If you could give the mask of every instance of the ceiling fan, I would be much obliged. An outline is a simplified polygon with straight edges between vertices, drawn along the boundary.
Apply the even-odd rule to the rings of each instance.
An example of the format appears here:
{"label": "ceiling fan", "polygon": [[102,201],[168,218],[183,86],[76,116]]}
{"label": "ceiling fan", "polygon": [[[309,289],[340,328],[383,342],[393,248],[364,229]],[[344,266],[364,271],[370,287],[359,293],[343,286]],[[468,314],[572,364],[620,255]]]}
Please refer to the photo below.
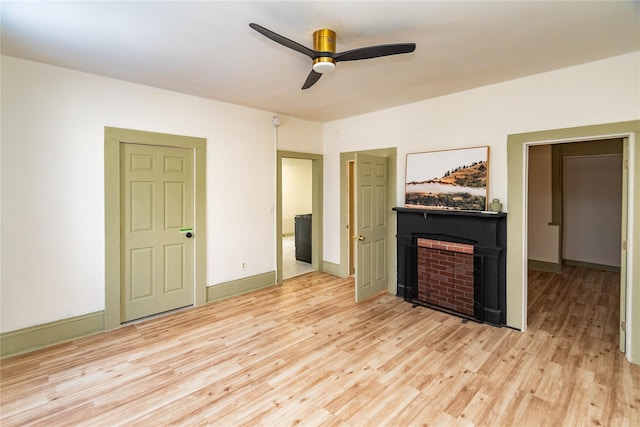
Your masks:
{"label": "ceiling fan", "polygon": [[343,61],[349,61],[367,59],[392,55],[410,53],[414,51],[416,46],[415,43],[390,44],[365,47],[337,53],[335,52],[336,40],[336,35],[334,31],[327,29],[321,29],[314,32],[313,37],[313,49],[308,48],[298,43],[254,23],[250,23],[249,26],[256,31],[268,38],[284,46],[297,51],[310,57],[313,61],[312,69],[302,87],[303,90],[311,87],[319,80],[323,73],[333,71],[335,67],[336,62]]}

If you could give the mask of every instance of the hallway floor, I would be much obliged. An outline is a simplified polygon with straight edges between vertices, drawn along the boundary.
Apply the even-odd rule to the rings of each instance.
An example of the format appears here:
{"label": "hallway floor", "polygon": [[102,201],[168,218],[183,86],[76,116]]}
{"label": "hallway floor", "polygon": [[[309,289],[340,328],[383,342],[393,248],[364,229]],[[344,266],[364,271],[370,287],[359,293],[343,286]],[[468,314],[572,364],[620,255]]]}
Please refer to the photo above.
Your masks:
{"label": "hallway floor", "polygon": [[315,271],[310,263],[295,260],[295,236],[293,235],[283,237],[282,241],[283,249],[283,279],[287,279],[305,274],[312,271]]}

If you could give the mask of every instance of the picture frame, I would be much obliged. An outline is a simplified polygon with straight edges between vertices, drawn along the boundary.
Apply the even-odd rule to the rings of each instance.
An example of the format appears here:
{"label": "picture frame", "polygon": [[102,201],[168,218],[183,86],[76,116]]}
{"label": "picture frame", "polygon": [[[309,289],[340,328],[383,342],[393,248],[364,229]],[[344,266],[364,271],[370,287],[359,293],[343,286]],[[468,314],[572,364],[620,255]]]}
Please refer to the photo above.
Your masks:
{"label": "picture frame", "polygon": [[405,182],[405,207],[428,209],[437,209],[475,211],[486,211],[488,204],[489,154],[489,146],[475,147],[407,154]]}

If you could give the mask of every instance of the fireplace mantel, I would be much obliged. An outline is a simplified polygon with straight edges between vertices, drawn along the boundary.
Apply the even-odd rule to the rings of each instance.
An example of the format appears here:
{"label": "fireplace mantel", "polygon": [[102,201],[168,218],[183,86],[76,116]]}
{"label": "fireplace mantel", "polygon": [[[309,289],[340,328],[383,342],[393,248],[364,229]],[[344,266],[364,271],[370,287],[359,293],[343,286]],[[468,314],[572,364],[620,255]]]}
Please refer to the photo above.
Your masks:
{"label": "fireplace mantel", "polygon": [[392,209],[397,212],[397,280],[398,296],[405,297],[405,286],[416,279],[411,248],[416,246],[417,238],[425,238],[449,241],[474,245],[476,254],[484,258],[483,287],[479,303],[483,321],[497,325],[506,325],[506,213],[419,209],[415,208],[396,207]]}
{"label": "fireplace mantel", "polygon": [[507,213],[503,212],[481,211],[455,210],[449,209],[428,209],[418,208],[398,207],[394,207],[393,210],[397,212],[402,212],[413,213],[423,215],[425,214],[430,215],[462,216],[481,217],[491,218],[496,217],[506,217]]}

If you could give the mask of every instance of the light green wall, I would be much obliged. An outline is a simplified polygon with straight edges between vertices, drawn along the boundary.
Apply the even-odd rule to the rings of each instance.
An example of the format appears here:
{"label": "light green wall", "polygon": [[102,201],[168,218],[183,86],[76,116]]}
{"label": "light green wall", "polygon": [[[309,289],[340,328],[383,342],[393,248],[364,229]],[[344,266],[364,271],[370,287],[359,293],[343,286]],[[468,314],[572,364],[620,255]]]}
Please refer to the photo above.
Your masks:
{"label": "light green wall", "polygon": [[526,206],[527,148],[529,144],[564,142],[629,136],[629,170],[631,170],[627,199],[628,205],[628,225],[633,234],[628,234],[627,274],[626,279],[628,300],[626,313],[627,335],[627,359],[640,364],[640,256],[633,255],[633,245],[640,245],[640,174],[634,172],[640,165],[640,150],[638,146],[640,135],[640,120],[623,122],[509,135],[507,144],[508,182],[507,261],[507,325],[519,329],[526,329],[526,282],[527,274],[526,243],[527,239],[525,210]]}

